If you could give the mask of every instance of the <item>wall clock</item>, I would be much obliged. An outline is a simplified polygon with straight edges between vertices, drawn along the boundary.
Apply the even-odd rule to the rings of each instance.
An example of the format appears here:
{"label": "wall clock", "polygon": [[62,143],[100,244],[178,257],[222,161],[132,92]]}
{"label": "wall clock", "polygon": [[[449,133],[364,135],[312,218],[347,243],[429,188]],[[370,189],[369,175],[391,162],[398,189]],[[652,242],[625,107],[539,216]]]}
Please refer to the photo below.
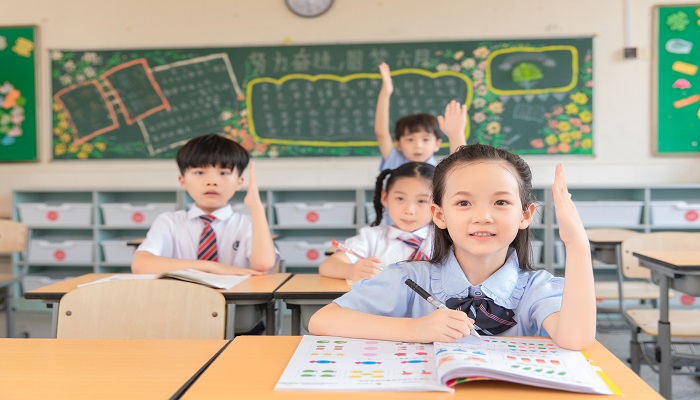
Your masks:
{"label": "wall clock", "polygon": [[333,4],[333,0],[285,0],[287,7],[294,13],[299,16],[307,18],[316,17],[321,15],[328,11]]}

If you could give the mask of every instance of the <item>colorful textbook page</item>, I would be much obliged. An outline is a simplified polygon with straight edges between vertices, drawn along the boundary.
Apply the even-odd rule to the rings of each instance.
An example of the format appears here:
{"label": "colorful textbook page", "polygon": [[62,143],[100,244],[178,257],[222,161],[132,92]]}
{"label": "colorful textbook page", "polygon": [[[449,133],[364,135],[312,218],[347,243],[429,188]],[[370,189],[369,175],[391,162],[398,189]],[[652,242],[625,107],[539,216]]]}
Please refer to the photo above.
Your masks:
{"label": "colorful textbook page", "polygon": [[614,394],[580,351],[563,350],[547,338],[473,337],[462,338],[458,343],[442,343],[426,344],[316,336],[304,336],[276,386],[276,390],[378,391],[435,391],[452,392],[454,384],[473,380],[494,379],[541,387],[583,393]]}

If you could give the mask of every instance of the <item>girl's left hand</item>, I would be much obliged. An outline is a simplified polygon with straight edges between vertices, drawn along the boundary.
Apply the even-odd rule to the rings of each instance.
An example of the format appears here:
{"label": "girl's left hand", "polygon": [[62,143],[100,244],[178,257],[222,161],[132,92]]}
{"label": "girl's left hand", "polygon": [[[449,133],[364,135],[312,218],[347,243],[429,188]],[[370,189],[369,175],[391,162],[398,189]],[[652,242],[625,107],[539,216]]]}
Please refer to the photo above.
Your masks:
{"label": "girl's left hand", "polygon": [[565,244],[574,243],[587,242],[588,241],[585,229],[566,185],[564,172],[562,164],[557,164],[556,168],[554,184],[552,186],[552,190],[557,220],[559,227],[559,234],[561,239]]}

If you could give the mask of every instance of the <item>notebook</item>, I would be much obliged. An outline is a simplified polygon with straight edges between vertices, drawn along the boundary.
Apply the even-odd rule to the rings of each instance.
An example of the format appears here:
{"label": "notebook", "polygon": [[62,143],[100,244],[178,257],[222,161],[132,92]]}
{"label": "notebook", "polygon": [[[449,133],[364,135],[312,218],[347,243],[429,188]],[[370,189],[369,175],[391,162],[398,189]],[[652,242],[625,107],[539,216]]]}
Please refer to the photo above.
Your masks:
{"label": "notebook", "polygon": [[117,274],[104,278],[79,285],[78,287],[105,282],[120,280],[145,279],[175,279],[200,284],[217,289],[229,289],[242,282],[247,279],[250,275],[224,275],[214,274],[192,269],[185,269],[166,272],[159,274]]}

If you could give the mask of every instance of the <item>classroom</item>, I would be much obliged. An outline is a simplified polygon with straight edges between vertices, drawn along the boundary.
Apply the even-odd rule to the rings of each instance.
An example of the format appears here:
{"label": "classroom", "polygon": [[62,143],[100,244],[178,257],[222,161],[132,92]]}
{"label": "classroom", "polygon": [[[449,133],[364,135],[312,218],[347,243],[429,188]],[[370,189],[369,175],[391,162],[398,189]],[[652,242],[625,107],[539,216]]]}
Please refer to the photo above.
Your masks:
{"label": "classroom", "polygon": [[[190,122],[227,99],[233,104],[197,126],[224,125],[221,131],[246,146],[254,162],[256,184],[287,277],[265,283],[273,286],[265,298],[225,289],[226,319],[241,318],[251,304],[263,310],[268,333],[286,337],[265,347],[243,335],[224,345],[224,341],[203,341],[185,360],[163,360],[155,368],[187,363],[165,392],[132,392],[133,397],[183,396],[174,393],[199,369],[200,382],[224,390],[216,381],[221,366],[214,361],[210,367],[203,362],[222,351],[219,362],[235,348],[241,357],[256,359],[253,350],[287,353],[280,374],[298,344],[298,336],[309,331],[304,306],[323,305],[349,290],[342,281],[311,298],[315,301],[278,289],[290,277],[315,274],[331,239],[349,238],[372,221],[370,208],[381,155],[374,140],[374,106],[381,81],[376,60],[387,57],[398,63],[430,49],[431,73],[415,73],[416,67],[406,60],[406,75],[395,75],[396,95],[416,82],[436,85],[420,106],[439,114],[453,94],[439,90],[467,83],[456,96],[468,104],[466,131],[470,145],[477,137],[485,143],[514,149],[530,167],[540,221],[531,229],[538,246],[535,267],[563,277],[565,250],[559,238],[552,193],[556,166],[563,163],[566,183],[588,230],[596,282],[610,283],[612,296],[598,294],[597,352],[615,367],[621,392],[678,399],[696,398],[700,392],[700,327],[691,324],[681,337],[657,331],[664,345],[658,374],[643,359],[639,378],[630,368],[630,322],[624,317],[626,307],[700,311],[699,263],[687,261],[683,276],[675,269],[667,282],[665,273],[648,266],[660,260],[629,257],[655,277],[653,297],[620,301],[623,238],[607,239],[608,231],[700,233],[700,171],[696,138],[700,136],[700,85],[690,54],[698,55],[700,40],[684,34],[700,27],[700,2],[676,0],[199,0],[197,3],[125,0],[117,2],[86,2],[81,0],[11,2],[0,7],[0,52],[21,45],[3,38],[3,31],[28,26],[35,39],[22,50],[32,54],[34,94],[26,94],[29,126],[16,142],[29,138],[28,156],[17,159],[0,117],[0,219],[19,221],[21,203],[90,203],[92,222],[47,229],[46,223],[29,224],[31,241],[58,237],[91,240],[89,260],[68,265],[28,263],[19,254],[0,255],[0,275],[24,275],[0,289],[15,301],[13,337],[54,338],[60,297],[24,297],[26,273],[35,278],[34,288],[87,274],[130,273],[130,264],[106,261],[99,241],[146,236],[147,225],[111,225],[101,218],[108,203],[160,203],[182,209],[196,202],[178,183],[175,153],[188,139],[200,135],[177,127],[178,121],[158,119],[160,110],[180,110]],[[480,96],[473,80],[483,78],[479,61],[496,62],[495,48],[506,60],[518,62],[506,49],[523,43],[548,48],[560,57],[550,63],[574,67],[571,80],[560,85],[562,89],[530,91],[527,81],[517,87],[526,89],[498,89],[498,82],[486,79]],[[329,111],[316,121],[314,110],[300,108],[296,88],[363,91],[366,100],[356,97],[344,97],[348,108],[357,107],[356,120],[336,119]],[[308,226],[316,221],[282,221],[282,207],[321,201],[347,208],[349,223]],[[477,99],[522,110],[542,109],[547,113],[539,117],[506,117],[490,132],[475,119]],[[561,128],[554,116],[579,112],[564,108],[567,103],[587,110],[587,115],[575,120],[589,129],[566,139],[546,135],[547,129]],[[227,91],[204,99],[176,97],[195,74],[208,74],[199,88]],[[680,57],[671,70],[662,70],[661,38],[692,47],[675,51]],[[116,92],[128,88],[127,73],[136,71],[139,86],[136,97],[103,95],[105,86]],[[680,207],[685,220],[660,224],[655,206]],[[101,69],[100,86],[82,82],[95,75],[84,68],[93,59],[109,60],[110,70]],[[669,357],[681,342],[695,358],[680,368]],[[471,383],[484,394],[538,396],[539,392],[493,391],[495,387]],[[175,344],[159,343],[162,349],[142,347],[143,354],[181,351]],[[296,137],[281,132],[293,125],[314,132]],[[194,399],[223,396],[205,390],[189,392]],[[71,110],[71,128],[62,128],[62,109]],[[15,76],[0,65],[0,96],[4,96],[4,76]],[[658,242],[647,250],[687,250]],[[311,70],[302,68],[295,57],[306,52]],[[261,369],[232,366],[243,377]],[[669,299],[657,292],[659,284],[674,289]],[[519,122],[533,128],[508,136]],[[313,398],[326,392],[284,392]],[[305,17],[298,14],[318,7],[321,15]],[[276,99],[266,92],[286,84]],[[41,354],[28,351],[27,360],[41,361]],[[631,210],[632,222],[614,222]],[[618,210],[604,208],[615,203],[632,207]],[[309,75],[337,77],[322,83]],[[233,203],[243,203],[245,192],[235,194]],[[446,139],[437,161],[448,154]],[[660,13],[672,12],[659,27]],[[680,109],[684,116],[674,119],[669,114]],[[521,56],[520,61],[543,60],[537,57]],[[80,97],[74,89],[94,90]],[[75,64],[86,76],[76,79]],[[358,74],[345,82],[339,75]],[[681,135],[666,129],[686,128]],[[697,10],[693,13],[676,13],[679,9]],[[693,238],[668,242],[692,243]],[[481,76],[463,74],[474,69]]]}

